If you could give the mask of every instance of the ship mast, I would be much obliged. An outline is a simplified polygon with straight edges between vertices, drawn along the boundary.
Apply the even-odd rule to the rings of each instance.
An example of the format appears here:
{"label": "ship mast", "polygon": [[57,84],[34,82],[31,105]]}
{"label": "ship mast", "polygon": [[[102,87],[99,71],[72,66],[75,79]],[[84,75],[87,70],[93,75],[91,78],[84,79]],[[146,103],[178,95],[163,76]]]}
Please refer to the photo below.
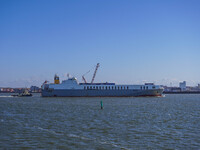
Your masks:
{"label": "ship mast", "polygon": [[96,68],[94,72],[93,77],[91,83],[93,83],[98,69],[100,65],[98,64],[100,63],[97,63]]}

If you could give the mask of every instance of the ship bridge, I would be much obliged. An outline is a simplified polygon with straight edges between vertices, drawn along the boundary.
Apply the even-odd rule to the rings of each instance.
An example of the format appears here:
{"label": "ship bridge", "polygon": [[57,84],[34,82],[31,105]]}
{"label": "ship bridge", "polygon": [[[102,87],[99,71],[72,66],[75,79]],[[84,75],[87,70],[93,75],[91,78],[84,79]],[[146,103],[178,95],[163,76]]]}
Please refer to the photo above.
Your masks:
{"label": "ship bridge", "polygon": [[78,85],[78,83],[77,78],[73,77],[71,78],[66,79],[68,80],[63,80],[61,84],[68,84],[75,85],[73,84]]}

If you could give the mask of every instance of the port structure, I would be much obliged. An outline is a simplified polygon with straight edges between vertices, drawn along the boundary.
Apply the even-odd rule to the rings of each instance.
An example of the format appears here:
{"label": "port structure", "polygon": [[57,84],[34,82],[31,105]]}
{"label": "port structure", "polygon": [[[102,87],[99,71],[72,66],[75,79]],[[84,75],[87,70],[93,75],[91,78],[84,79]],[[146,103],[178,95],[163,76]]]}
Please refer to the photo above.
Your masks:
{"label": "port structure", "polygon": [[[91,83],[93,83],[96,76],[97,71],[100,66],[100,64],[98,62],[97,64],[92,78]],[[83,83],[87,83],[87,81],[84,76],[88,74],[90,71],[90,70],[87,72],[83,75],[82,76],[82,80],[85,82]]]}

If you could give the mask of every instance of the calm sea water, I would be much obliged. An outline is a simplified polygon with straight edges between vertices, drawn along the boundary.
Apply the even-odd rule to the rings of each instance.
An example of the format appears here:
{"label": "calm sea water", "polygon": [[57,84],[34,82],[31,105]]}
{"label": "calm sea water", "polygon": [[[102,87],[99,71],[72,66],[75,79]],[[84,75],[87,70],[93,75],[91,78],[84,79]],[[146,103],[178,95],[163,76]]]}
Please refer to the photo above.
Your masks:
{"label": "calm sea water", "polygon": [[[15,97],[9,97],[9,94],[0,94],[0,148],[5,149],[63,149],[146,149],[200,149],[200,94],[178,95],[166,95],[165,97],[157,98],[85,98],[43,98],[38,94],[36,94],[32,97],[25,97],[21,98]],[[103,101],[104,110],[100,110],[100,101]]]}

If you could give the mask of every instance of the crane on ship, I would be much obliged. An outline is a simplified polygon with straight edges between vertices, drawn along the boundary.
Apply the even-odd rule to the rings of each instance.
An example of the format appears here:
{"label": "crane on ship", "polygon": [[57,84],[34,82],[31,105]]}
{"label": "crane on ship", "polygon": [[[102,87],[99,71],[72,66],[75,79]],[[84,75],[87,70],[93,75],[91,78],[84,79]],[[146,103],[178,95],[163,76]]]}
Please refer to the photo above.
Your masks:
{"label": "crane on ship", "polygon": [[[97,64],[92,78],[91,83],[93,83],[98,69],[100,65],[98,62]],[[87,79],[86,81],[85,76],[86,75],[90,72],[90,70],[87,72],[83,75],[82,76],[82,80],[85,82],[83,83],[87,83]]]}
{"label": "crane on ship", "polygon": [[101,64],[97,63],[93,76],[91,83],[93,83],[94,80],[98,69],[100,65]]}
{"label": "crane on ship", "polygon": [[83,75],[82,76],[82,80],[85,82],[83,83],[87,83],[87,82],[84,76],[90,72],[90,70],[87,72]]}

